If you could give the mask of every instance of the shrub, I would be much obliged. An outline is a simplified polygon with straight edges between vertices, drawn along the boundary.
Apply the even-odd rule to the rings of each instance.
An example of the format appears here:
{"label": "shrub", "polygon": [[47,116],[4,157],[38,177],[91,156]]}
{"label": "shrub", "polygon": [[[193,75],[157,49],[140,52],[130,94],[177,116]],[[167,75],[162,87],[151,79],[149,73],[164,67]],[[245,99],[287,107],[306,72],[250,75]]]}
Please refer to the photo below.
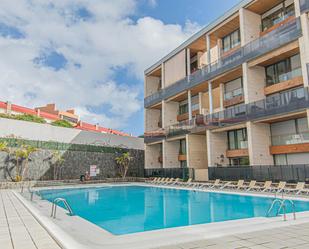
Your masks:
{"label": "shrub", "polygon": [[56,126],[69,128],[73,128],[73,125],[69,122],[65,120],[58,120],[53,122],[52,121],[51,125]]}
{"label": "shrub", "polygon": [[46,123],[46,121],[42,118],[34,115],[26,114],[11,115],[7,114],[0,114],[0,118],[5,118],[19,120],[32,122],[39,123]]}

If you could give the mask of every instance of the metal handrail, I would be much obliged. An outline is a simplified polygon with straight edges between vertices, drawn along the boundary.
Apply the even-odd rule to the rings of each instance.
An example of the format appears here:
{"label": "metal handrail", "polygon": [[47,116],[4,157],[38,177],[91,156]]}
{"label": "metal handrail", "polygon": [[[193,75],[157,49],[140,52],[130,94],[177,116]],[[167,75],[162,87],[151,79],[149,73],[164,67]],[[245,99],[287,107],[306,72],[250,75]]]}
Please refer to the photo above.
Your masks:
{"label": "metal handrail", "polygon": [[277,210],[276,215],[277,217],[282,209],[283,211],[283,220],[286,221],[286,202],[287,202],[292,205],[293,216],[294,220],[296,220],[296,216],[295,205],[294,201],[290,199],[284,199],[284,196],[282,192],[282,198],[277,198],[276,193],[275,196],[276,199],[274,199],[266,215],[267,218],[274,207],[276,203],[279,203],[280,205],[278,209]]}
{"label": "metal handrail", "polygon": [[57,203],[62,202],[65,206],[67,210],[68,210],[70,215],[72,216],[74,215],[72,210],[70,206],[66,200],[67,199],[61,198],[58,198],[54,199],[54,200],[52,204],[52,208],[51,217],[56,218]]}

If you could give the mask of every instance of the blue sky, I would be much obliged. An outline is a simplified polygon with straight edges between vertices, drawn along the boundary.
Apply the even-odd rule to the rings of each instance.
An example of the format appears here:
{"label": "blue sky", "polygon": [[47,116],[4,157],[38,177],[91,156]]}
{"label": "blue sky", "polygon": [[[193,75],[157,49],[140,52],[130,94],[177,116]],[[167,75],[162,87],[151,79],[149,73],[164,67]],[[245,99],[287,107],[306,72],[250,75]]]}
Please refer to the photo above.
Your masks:
{"label": "blue sky", "polygon": [[32,107],[43,105],[47,103],[55,102],[60,109],[75,108],[84,120],[104,126],[121,130],[138,135],[143,134],[143,71],[202,27],[210,23],[240,1],[236,0],[114,0],[73,0],[53,1],[2,0],[0,12],[0,47],[2,54],[0,61],[0,87],[5,90],[0,92],[0,99],[4,101],[9,100],[15,103]]}

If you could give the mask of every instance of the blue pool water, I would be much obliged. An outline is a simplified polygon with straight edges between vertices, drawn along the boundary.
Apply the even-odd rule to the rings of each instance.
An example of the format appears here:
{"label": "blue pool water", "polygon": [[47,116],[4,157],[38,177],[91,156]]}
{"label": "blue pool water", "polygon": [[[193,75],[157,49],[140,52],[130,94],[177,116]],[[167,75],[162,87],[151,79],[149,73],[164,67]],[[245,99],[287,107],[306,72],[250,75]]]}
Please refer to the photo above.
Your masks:
{"label": "blue pool water", "polygon": [[[160,188],[136,186],[116,186],[111,187],[47,190],[40,191],[43,199],[51,201],[58,197],[65,198],[71,206],[75,215],[77,215],[116,235],[120,235],[153,230],[214,222],[256,217],[265,217],[273,199],[260,197],[218,193]],[[309,211],[309,202],[299,201],[295,201],[297,211]],[[291,212],[290,207],[287,212]]]}

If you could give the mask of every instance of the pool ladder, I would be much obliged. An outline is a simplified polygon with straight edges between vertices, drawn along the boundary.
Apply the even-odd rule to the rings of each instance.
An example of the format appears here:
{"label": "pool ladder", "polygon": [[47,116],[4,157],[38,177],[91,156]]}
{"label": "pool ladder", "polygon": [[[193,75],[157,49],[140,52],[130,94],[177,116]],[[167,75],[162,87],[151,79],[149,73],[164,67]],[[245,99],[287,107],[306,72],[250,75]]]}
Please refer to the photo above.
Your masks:
{"label": "pool ladder", "polygon": [[54,199],[54,200],[52,204],[52,209],[51,216],[52,218],[56,218],[57,203],[58,203],[62,202],[65,206],[67,210],[68,210],[70,215],[73,216],[73,212],[70,206],[66,200],[67,199],[61,198],[58,198]]}
{"label": "pool ladder", "polygon": [[294,220],[296,220],[295,204],[293,200],[289,199],[284,199],[283,192],[282,193],[282,198],[277,198],[276,193],[275,196],[276,199],[274,199],[268,211],[266,216],[268,217],[270,213],[273,209],[274,208],[276,203],[279,203],[279,208],[277,210],[276,215],[277,217],[282,209],[283,211],[283,220],[285,221],[287,220],[286,215],[286,202],[292,206],[293,216]]}

